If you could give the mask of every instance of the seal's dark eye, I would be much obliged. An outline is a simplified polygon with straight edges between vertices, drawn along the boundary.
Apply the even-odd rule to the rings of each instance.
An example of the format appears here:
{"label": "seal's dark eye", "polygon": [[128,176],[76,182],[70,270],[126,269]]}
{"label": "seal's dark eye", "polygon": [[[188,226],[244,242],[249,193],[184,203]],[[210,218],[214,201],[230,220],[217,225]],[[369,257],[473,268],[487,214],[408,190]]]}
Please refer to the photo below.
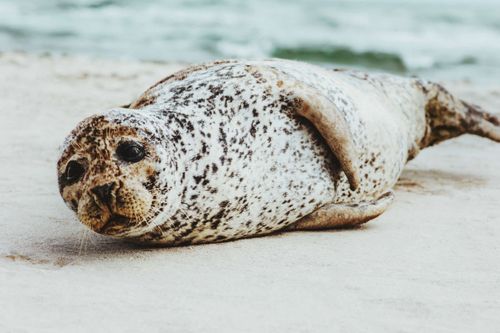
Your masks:
{"label": "seal's dark eye", "polygon": [[119,158],[127,162],[135,163],[141,160],[145,157],[145,152],[144,147],[140,144],[136,142],[132,141],[127,141],[119,144],[117,148],[116,152]]}
{"label": "seal's dark eye", "polygon": [[65,180],[68,185],[74,183],[80,179],[84,173],[85,171],[84,167],[78,162],[76,161],[70,161],[67,165],[64,175]]}

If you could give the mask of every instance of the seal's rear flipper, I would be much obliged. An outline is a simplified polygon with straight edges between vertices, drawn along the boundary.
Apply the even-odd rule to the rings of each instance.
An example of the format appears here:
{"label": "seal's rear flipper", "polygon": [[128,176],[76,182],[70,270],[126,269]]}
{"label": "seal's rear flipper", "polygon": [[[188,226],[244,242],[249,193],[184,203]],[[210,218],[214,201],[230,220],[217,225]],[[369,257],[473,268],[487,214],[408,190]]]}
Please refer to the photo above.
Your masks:
{"label": "seal's rear flipper", "polygon": [[480,106],[471,105],[464,103],[468,108],[466,115],[466,120],[468,124],[467,129],[467,133],[473,134],[488,138],[496,142],[500,142],[500,117],[481,110]]}
{"label": "seal's rear flipper", "polygon": [[426,132],[420,144],[421,148],[431,146],[445,140],[464,134],[472,134],[488,138],[496,142],[500,142],[500,117],[483,111],[480,107],[469,104],[455,97],[440,85],[435,83],[418,81],[418,84],[427,99],[425,108],[427,125]]}
{"label": "seal's rear flipper", "polygon": [[393,191],[389,191],[376,200],[368,202],[362,202],[358,204],[329,204],[322,207],[308,215],[289,227],[288,230],[317,230],[338,228],[351,227],[359,225],[379,216],[387,209],[394,199]]}

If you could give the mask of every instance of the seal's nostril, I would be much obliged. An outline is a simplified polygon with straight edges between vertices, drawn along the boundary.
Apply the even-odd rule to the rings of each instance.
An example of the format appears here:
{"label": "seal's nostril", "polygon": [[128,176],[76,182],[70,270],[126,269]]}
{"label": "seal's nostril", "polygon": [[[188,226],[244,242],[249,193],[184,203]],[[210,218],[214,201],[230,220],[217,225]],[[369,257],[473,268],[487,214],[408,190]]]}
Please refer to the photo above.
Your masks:
{"label": "seal's nostril", "polygon": [[91,192],[95,194],[101,203],[105,204],[109,204],[111,200],[111,193],[115,185],[114,181],[113,183],[109,183],[102,185],[97,186],[91,189]]}

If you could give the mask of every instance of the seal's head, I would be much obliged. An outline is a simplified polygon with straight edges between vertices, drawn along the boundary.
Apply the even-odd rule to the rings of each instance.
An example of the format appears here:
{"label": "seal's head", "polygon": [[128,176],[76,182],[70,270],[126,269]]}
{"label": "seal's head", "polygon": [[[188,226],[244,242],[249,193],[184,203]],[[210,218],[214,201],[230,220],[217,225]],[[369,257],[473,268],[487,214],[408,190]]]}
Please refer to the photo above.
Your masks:
{"label": "seal's head", "polygon": [[[62,154],[58,162],[58,177],[60,193],[67,205],[75,212],[82,223],[99,233],[121,237],[134,237],[154,228],[155,219],[170,207],[166,208],[173,193],[169,190],[175,185],[175,162],[170,158],[166,148],[158,147],[157,142],[162,140],[162,134],[155,130],[153,121],[137,110],[115,109],[103,115],[96,115],[82,121],[71,133],[65,141]],[[170,206],[175,206],[173,201]]]}

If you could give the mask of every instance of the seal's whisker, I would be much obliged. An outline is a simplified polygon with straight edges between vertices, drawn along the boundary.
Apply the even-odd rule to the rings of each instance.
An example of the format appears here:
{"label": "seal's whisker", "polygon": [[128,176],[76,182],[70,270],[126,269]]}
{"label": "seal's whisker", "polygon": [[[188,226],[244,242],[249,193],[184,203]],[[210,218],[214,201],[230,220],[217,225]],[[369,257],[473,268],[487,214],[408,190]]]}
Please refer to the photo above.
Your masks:
{"label": "seal's whisker", "polygon": [[146,223],[148,226],[149,227],[153,227],[153,230],[157,230],[161,236],[162,239],[164,236],[164,232],[163,230],[160,226],[149,221],[146,221]]}
{"label": "seal's whisker", "polygon": [[157,229],[157,230],[160,234],[163,239],[164,233],[164,232],[162,228],[160,226],[156,225],[155,224],[155,229]]}
{"label": "seal's whisker", "polygon": [[92,232],[88,231],[87,241],[88,243],[86,244],[90,245],[89,244],[93,246],[94,246],[98,245],[96,244],[94,236]]}
{"label": "seal's whisker", "polygon": [[86,254],[87,252],[88,246],[90,239],[91,235],[90,231],[87,231],[86,236],[85,245],[84,250]]}
{"label": "seal's whisker", "polygon": [[79,248],[78,253],[79,257],[82,253],[83,247],[84,247],[84,243],[88,230],[87,231],[86,229],[82,231],[80,235]]}

